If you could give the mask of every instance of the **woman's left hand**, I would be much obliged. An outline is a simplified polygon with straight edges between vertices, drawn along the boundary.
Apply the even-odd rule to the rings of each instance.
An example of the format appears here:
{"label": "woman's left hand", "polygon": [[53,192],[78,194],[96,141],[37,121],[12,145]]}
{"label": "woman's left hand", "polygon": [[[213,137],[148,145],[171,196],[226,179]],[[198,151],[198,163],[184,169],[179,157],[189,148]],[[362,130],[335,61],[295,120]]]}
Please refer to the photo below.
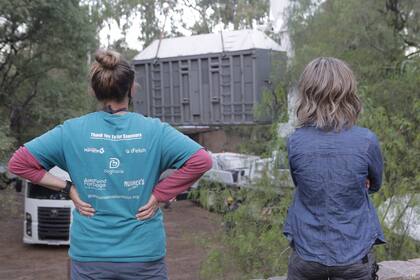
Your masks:
{"label": "woman's left hand", "polygon": [[73,202],[75,206],[75,207],[79,212],[81,214],[88,217],[92,217],[94,215],[95,211],[95,209],[89,204],[81,200],[77,191],[76,187],[73,184],[73,186],[70,190],[69,196],[70,198]]}
{"label": "woman's left hand", "polygon": [[136,218],[139,220],[145,220],[151,218],[155,213],[158,208],[158,205],[159,203],[155,196],[152,194],[147,204],[140,208],[139,209],[137,215],[136,213]]}

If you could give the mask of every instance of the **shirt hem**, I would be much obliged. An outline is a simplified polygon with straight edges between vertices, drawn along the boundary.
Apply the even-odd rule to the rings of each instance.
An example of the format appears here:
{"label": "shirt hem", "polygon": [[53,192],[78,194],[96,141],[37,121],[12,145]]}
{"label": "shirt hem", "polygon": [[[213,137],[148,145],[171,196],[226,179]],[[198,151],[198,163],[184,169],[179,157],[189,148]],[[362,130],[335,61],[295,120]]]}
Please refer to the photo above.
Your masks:
{"label": "shirt hem", "polygon": [[75,261],[82,262],[118,262],[122,263],[122,262],[126,263],[137,262],[152,262],[157,261],[165,257],[166,254],[160,255],[161,256],[147,257],[96,257],[81,257],[73,256],[69,254],[70,258]]}
{"label": "shirt hem", "polygon": [[[299,257],[305,261],[311,262],[315,262],[325,266],[331,267],[334,266],[344,266],[351,265],[355,263],[360,260],[351,261],[351,262],[338,263],[334,263],[324,262],[316,258],[312,257],[304,256],[298,252],[294,243],[294,241],[293,237],[290,233],[286,232],[284,232],[284,234],[288,240],[292,248],[299,256]],[[386,242],[383,238],[374,236],[376,237],[370,242],[370,246],[367,247],[362,253],[362,258],[369,253],[373,246],[385,244]]]}

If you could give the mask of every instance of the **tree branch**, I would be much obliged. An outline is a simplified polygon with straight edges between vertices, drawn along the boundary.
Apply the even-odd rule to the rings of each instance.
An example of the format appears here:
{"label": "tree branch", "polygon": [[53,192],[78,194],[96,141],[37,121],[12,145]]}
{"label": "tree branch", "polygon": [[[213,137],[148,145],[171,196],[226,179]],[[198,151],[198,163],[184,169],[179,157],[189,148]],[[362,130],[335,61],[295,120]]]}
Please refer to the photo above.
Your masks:
{"label": "tree branch", "polygon": [[407,58],[411,58],[413,56],[420,54],[420,49],[418,49],[418,50],[406,55]]}

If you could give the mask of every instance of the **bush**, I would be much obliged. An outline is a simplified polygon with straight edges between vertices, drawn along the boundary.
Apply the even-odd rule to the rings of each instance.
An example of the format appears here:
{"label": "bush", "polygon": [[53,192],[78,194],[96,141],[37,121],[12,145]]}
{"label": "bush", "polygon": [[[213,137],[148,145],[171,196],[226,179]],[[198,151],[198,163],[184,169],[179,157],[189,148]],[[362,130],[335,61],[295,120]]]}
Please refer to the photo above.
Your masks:
{"label": "bush", "polygon": [[[223,214],[224,226],[225,230],[220,239],[222,246],[211,251],[203,266],[200,274],[202,279],[239,279],[269,277],[275,275],[284,275],[287,269],[289,244],[282,232],[288,206],[291,200],[292,188],[279,188],[279,184],[275,183],[283,180],[283,178],[272,179],[265,175],[262,179],[248,188],[236,189],[218,183],[206,182],[201,182],[200,187],[192,192],[190,197],[205,208]],[[234,199],[229,203],[229,197]]]}

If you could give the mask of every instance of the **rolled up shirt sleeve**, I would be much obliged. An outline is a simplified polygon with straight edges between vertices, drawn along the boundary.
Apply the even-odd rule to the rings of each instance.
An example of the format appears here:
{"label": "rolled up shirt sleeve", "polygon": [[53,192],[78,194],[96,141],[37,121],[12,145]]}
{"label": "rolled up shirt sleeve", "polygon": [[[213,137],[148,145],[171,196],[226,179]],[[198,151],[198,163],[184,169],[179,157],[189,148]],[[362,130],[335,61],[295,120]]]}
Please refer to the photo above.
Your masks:
{"label": "rolled up shirt sleeve", "polygon": [[170,175],[158,183],[155,187],[153,191],[154,196],[160,201],[168,201],[175,197],[179,194],[187,190],[206,172],[212,167],[212,161],[211,156],[203,149],[201,149],[191,156],[187,161],[180,169],[176,170]]}
{"label": "rolled up shirt sleeve", "polygon": [[12,173],[16,175],[31,181],[37,183],[42,179],[46,172],[34,156],[30,153],[26,147],[20,147],[13,155],[8,164],[8,170]]}

